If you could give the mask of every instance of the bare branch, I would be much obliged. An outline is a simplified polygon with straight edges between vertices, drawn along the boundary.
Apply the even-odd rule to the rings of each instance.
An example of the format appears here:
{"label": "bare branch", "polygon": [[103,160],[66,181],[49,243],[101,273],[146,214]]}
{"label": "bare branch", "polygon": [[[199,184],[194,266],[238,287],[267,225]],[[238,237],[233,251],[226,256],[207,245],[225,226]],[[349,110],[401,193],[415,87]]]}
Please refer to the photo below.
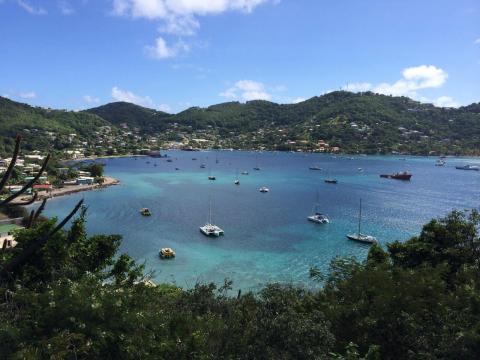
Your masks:
{"label": "bare branch", "polygon": [[8,197],[8,198],[0,202],[0,206],[10,203],[13,200],[22,194],[31,187],[33,186],[43,173],[47,165],[50,158],[50,153],[46,158],[41,168],[35,176],[35,177],[22,187],[22,189]]}
{"label": "bare branch", "polygon": [[12,157],[12,159],[7,169],[7,170],[0,181],[0,191],[3,190],[3,189],[5,185],[8,181],[14,168],[20,150],[21,136],[17,135],[15,142],[15,148]]}

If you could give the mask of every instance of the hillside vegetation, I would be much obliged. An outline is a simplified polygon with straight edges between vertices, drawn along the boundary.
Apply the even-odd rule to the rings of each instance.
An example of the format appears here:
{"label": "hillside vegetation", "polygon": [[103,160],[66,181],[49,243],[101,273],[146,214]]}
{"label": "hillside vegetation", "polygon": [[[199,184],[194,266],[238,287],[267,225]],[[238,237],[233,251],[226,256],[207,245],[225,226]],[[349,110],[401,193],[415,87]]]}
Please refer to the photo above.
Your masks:
{"label": "hillside vegetation", "polygon": [[[17,359],[328,359],[346,360],[413,359],[477,359],[480,352],[479,214],[473,211],[467,214],[454,212],[443,219],[433,220],[424,227],[421,234],[404,243],[394,242],[385,247],[372,246],[366,260],[361,262],[353,258],[338,258],[332,261],[329,273],[323,274],[313,267],[310,275],[323,283],[323,289],[312,291],[291,285],[270,284],[257,293],[232,293],[230,281],[218,288],[212,284],[197,284],[193,289],[185,290],[172,285],[146,283],[142,268],[126,254],[117,255],[121,239],[114,235],[86,236],[84,211],[72,224],[70,230],[58,232],[51,236],[46,244],[7,276],[0,279],[0,358]],[[49,220],[17,233],[18,246],[9,251],[0,251],[0,273],[9,261],[40,239],[51,233],[56,220]]]}
{"label": "hillside vegetation", "polygon": [[[354,93],[337,91],[295,104],[279,104],[258,100],[245,103],[231,102],[214,105],[205,108],[193,107],[174,115],[124,102],[116,102],[80,112],[44,109],[14,102],[0,97],[0,150],[4,152],[9,149],[11,139],[15,133],[22,132],[29,147],[42,150],[50,146],[61,149],[67,147],[69,142],[64,140],[65,134],[76,133],[79,140],[86,142],[91,151],[94,146],[95,134],[99,127],[110,126],[114,134],[119,131],[137,136],[161,146],[173,141],[181,142],[186,146],[198,147],[197,138],[206,139],[204,146],[224,148],[282,150],[318,150],[318,140],[323,140],[332,147],[339,147],[342,152],[361,153],[461,154],[466,155],[480,155],[480,104],[474,104],[456,109],[436,107],[430,104],[420,103],[405,97],[395,97],[368,93]],[[53,141],[32,131],[51,132],[58,134]],[[108,143],[114,144],[113,137]],[[124,139],[117,143],[126,143]]]}

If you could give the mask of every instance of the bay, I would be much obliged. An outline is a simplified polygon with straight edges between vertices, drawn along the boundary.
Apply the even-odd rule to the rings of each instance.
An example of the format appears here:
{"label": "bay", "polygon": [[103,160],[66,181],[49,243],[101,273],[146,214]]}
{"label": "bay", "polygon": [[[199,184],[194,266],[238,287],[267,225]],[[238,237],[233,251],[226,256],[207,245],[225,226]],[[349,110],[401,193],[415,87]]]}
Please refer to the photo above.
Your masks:
{"label": "bay", "polygon": [[[89,234],[119,234],[123,236],[121,251],[128,253],[152,272],[154,281],[173,283],[185,288],[191,288],[198,282],[214,282],[221,285],[225,278],[233,280],[233,289],[256,290],[270,282],[290,283],[308,287],[318,286],[309,279],[309,268],[315,265],[325,272],[335,256],[354,256],[361,260],[366,257],[369,246],[347,240],[345,235],[357,229],[359,198],[363,201],[362,232],[376,236],[381,245],[396,240],[404,241],[419,232],[424,224],[433,218],[444,216],[451,210],[478,208],[480,172],[455,170],[455,165],[480,164],[479,159],[449,158],[445,167],[436,167],[434,157],[360,156],[334,156],[327,154],[315,154],[225,151],[195,152],[168,151],[172,163],[163,158],[113,158],[100,160],[106,164],[105,173],[120,180],[120,185],[49,200],[45,212],[47,216],[63,216],[83,197],[88,207],[87,230]],[[208,221],[209,200],[212,201],[213,221],[225,231],[225,236],[209,239],[200,233],[199,227]],[[322,211],[330,217],[330,224],[317,225],[305,219],[312,211],[318,190]],[[380,178],[379,174],[405,170],[413,172],[412,180],[408,182]],[[158,253],[160,247],[172,247],[178,256],[172,260],[159,260]],[[153,214],[149,217],[140,216],[139,209],[147,206]],[[235,186],[236,172],[248,171],[249,175],[238,175],[241,185]],[[325,184],[325,177],[336,177],[338,184]],[[258,190],[262,186],[268,187],[271,192],[261,194]],[[313,164],[322,167],[321,171],[308,170]],[[215,181],[208,180],[208,175],[217,176]],[[258,164],[262,170],[252,170]],[[201,163],[207,164],[205,169],[200,168]]]}

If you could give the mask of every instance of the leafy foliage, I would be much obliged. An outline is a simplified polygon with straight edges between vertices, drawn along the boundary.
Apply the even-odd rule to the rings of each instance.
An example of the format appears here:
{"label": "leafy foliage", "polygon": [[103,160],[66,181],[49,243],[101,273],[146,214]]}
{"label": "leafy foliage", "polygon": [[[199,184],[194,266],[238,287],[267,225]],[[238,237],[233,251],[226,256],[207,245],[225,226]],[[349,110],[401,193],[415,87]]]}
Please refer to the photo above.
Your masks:
{"label": "leafy foliage", "polygon": [[[421,234],[404,243],[391,243],[386,250],[374,245],[363,263],[352,258],[339,258],[332,261],[329,273],[322,276],[324,284],[322,290],[312,291],[272,283],[256,294],[230,296],[231,281],[218,288],[212,284],[199,284],[187,291],[165,283],[154,287],[144,280],[143,269],[125,254],[115,256],[120,244],[120,237],[99,235],[88,237],[85,230],[85,209],[67,231],[57,232],[39,252],[24,265],[14,278],[3,282],[0,287],[0,357],[18,358],[113,359],[368,359],[474,359],[480,350],[479,238],[478,233],[480,215],[474,211],[469,214],[455,212],[440,220],[433,220],[425,226]],[[39,236],[49,232],[56,224],[54,219],[40,223],[34,228],[17,232],[18,247],[11,252],[0,252],[0,266]],[[319,277],[320,273],[312,269],[312,275]]]}

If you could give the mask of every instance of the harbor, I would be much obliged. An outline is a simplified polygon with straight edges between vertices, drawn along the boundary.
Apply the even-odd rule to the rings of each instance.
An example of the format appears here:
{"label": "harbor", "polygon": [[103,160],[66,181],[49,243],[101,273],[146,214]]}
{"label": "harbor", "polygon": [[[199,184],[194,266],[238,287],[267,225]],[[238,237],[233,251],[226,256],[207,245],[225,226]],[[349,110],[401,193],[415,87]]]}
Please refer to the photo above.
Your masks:
{"label": "harbor", "polygon": [[[123,236],[121,252],[127,252],[154,272],[154,281],[171,282],[186,288],[192,287],[198,281],[222,283],[225,278],[233,279],[235,288],[256,289],[268,282],[297,283],[308,287],[317,286],[309,280],[308,271],[315,264],[325,271],[331,259],[337,256],[353,256],[364,259],[371,245],[348,240],[347,235],[358,233],[360,197],[362,201],[361,233],[374,236],[380,245],[397,240],[404,241],[417,234],[423,224],[433,218],[443,216],[453,209],[478,208],[480,200],[475,191],[480,183],[479,173],[475,171],[459,171],[454,167],[480,163],[476,158],[448,158],[446,166],[435,166],[435,157],[407,157],[401,161],[395,156],[336,156],[319,154],[227,151],[195,152],[195,162],[189,152],[167,151],[169,162],[164,158],[118,158],[105,160],[105,174],[120,181],[122,185],[110,187],[107,191],[88,191],[49,201],[45,212],[47,216],[60,216],[83,196],[88,205],[87,228],[89,233],[116,233]],[[224,231],[224,235],[217,237],[206,236],[198,229],[209,222],[209,204],[212,200],[212,224]],[[379,174],[393,174],[406,171],[413,174],[409,182],[380,178]],[[172,248],[177,256],[169,261],[160,261],[158,252],[163,248]],[[306,218],[318,212],[327,216],[329,223],[318,224]],[[138,211],[147,207],[152,216],[142,216]],[[308,168],[317,163],[323,170],[313,171]],[[336,179],[336,184],[325,183],[325,179]],[[209,173],[217,178],[214,182],[208,179]],[[262,187],[269,189],[268,193],[259,192]],[[257,165],[257,157],[261,170],[253,170]],[[242,181],[235,185],[238,176]]]}

